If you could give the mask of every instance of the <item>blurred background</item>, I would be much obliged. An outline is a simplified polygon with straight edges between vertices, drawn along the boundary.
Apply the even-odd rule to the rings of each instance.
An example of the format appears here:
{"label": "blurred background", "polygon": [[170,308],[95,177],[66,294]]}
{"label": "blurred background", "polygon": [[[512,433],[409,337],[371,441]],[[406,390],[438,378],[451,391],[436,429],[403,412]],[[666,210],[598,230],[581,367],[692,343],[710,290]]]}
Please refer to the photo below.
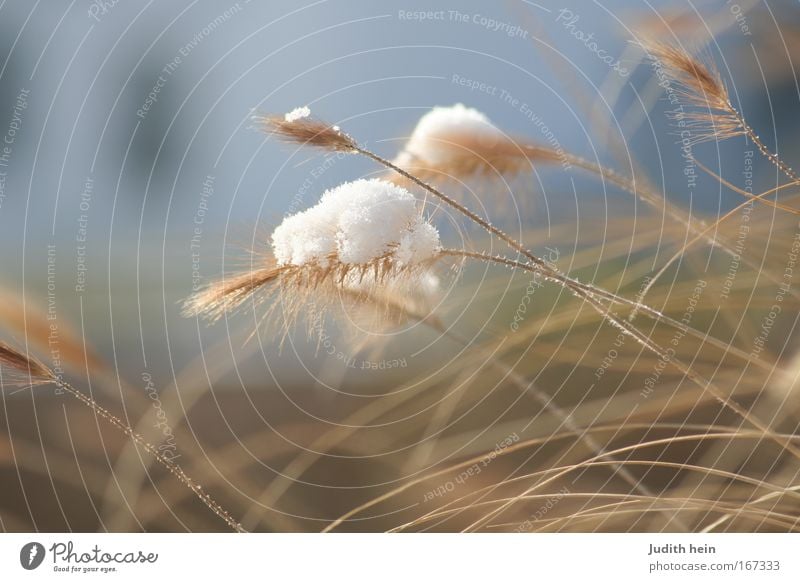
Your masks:
{"label": "blurred background", "polygon": [[[502,131],[540,141],[650,181],[699,220],[721,216],[743,199],[703,172],[689,188],[679,142],[659,80],[636,44],[644,34],[680,43],[716,61],[735,103],[766,143],[790,161],[798,158],[798,85],[795,63],[800,56],[800,12],[794,4],[768,1],[534,2],[320,0],[313,2],[86,0],[7,0],[0,5],[0,172],[0,265],[6,340],[38,356],[172,454],[250,530],[318,531],[341,514],[385,492],[495,448],[506,440],[546,439],[536,455],[503,456],[463,486],[464,493],[532,470],[586,457],[582,445],[553,438],[564,425],[496,370],[470,367],[481,359],[417,324],[353,335],[354,321],[326,320],[323,344],[301,326],[286,337],[253,309],[212,324],[181,316],[181,302],[200,285],[250,264],[249,250],[268,250],[270,231],[284,216],[312,206],[327,187],[379,172],[369,161],[283,146],[253,128],[252,112],[281,113],[303,105],[389,158],[399,151],[421,115],[434,106],[463,103],[484,112]],[[0,528],[7,531],[217,530],[225,527],[181,486],[84,407],[56,389],[3,387],[0,439]],[[618,188],[575,170],[547,167],[504,184],[455,185],[467,202],[543,253],[554,252],[559,268],[633,296],[644,276],[667,260],[687,234]],[[620,446],[641,441],[654,420],[711,425],[733,420],[666,371],[660,400],[637,400],[642,379],[652,372],[653,360],[632,345],[592,391],[588,388],[617,334],[558,288],[537,292],[525,335],[491,355],[542,386],[583,425],[630,422],[628,431],[598,434],[604,443],[618,437]],[[526,276],[483,266],[445,275],[439,314],[482,350],[496,347],[530,282]],[[759,301],[762,278],[744,276],[737,281],[729,319],[700,315],[693,323],[731,342],[756,328],[773,288]],[[756,155],[753,177],[743,175],[747,144],[733,140],[697,146],[706,165],[742,187],[749,178],[756,193],[776,185],[776,170]],[[679,320],[696,279],[725,279],[729,259],[705,247],[653,297],[660,308],[674,304]],[[348,524],[352,530],[385,531],[433,509],[429,494],[461,472],[424,482],[388,509],[379,507]],[[771,233],[792,233],[796,223],[769,209],[746,250],[781,272],[789,239]],[[748,399],[776,376],[725,369],[718,354],[709,354],[706,364]],[[776,326],[769,348],[770,362],[789,365],[795,347],[793,307]],[[628,491],[605,466],[587,472],[571,492]],[[659,529],[680,526],[658,513],[642,521],[590,522],[584,529]],[[664,467],[640,472],[655,492],[683,483],[691,492],[697,483]],[[494,251],[478,232],[443,222],[443,237],[458,246],[468,240]],[[703,451],[674,444],[657,454],[683,460]],[[502,522],[522,523],[547,501],[538,502]],[[738,471],[754,460],[755,446],[731,464]],[[704,297],[708,311],[720,306],[717,291]],[[772,464],[754,469],[762,479],[778,469]],[[721,459],[731,451],[714,449],[710,458]],[[616,71],[591,46],[612,57]],[[459,497],[435,496],[437,506]],[[675,418],[658,416],[673,405]],[[439,528],[460,529],[458,520]]]}

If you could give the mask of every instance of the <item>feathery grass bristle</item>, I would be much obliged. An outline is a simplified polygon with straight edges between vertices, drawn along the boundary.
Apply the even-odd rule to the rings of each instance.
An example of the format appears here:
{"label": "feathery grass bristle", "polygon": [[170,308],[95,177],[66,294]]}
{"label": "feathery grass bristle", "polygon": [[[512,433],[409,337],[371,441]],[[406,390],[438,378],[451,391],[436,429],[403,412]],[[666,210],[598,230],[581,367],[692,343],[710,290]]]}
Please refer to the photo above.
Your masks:
{"label": "feathery grass bristle", "polygon": [[318,314],[341,305],[369,305],[384,308],[394,307],[398,303],[397,296],[412,297],[421,290],[430,271],[430,263],[399,264],[390,252],[363,264],[342,263],[335,255],[329,256],[325,264],[314,261],[301,265],[272,266],[238,274],[211,284],[185,300],[183,314],[188,317],[199,316],[213,321],[240,308],[250,300],[259,305],[274,298],[263,314],[264,319],[274,316],[276,307],[282,308],[279,325],[286,333],[311,306]]}
{"label": "feathery grass bristle", "polygon": [[51,370],[35,358],[27,355],[3,342],[0,342],[0,367],[4,371],[10,372],[9,376],[4,378],[4,382],[10,380],[11,383],[24,386],[46,384],[55,381],[57,378]]}
{"label": "feathery grass bristle", "polygon": [[227,312],[234,310],[260,289],[265,289],[272,283],[278,280],[281,274],[288,267],[277,267],[272,260],[271,265],[237,274],[230,277],[208,285],[194,294],[184,301],[182,313],[186,317],[194,317],[201,316],[213,321],[218,319]]}

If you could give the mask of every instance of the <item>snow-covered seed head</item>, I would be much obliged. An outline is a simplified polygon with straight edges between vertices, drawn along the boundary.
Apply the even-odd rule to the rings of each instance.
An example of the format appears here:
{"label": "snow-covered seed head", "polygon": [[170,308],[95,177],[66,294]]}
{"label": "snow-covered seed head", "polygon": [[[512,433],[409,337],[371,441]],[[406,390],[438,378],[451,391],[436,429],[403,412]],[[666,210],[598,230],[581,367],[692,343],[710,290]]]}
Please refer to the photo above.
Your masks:
{"label": "snow-covered seed head", "polygon": [[449,107],[435,107],[421,118],[404,148],[395,160],[397,165],[421,174],[428,178],[437,173],[462,177],[474,174],[488,174],[518,172],[524,165],[526,157],[518,145],[495,126],[484,113],[459,103]]}
{"label": "snow-covered seed head", "polygon": [[412,267],[431,259],[441,248],[438,231],[421,216],[415,197],[404,188],[383,180],[373,179],[348,182],[325,192],[316,206],[287,218],[275,230],[272,236],[272,246],[278,265],[359,268],[375,265],[378,261],[389,261],[392,267]]}
{"label": "snow-covered seed head", "polygon": [[192,296],[184,305],[184,313],[190,316],[201,315],[214,319],[238,307],[251,298],[260,302],[276,294],[283,300],[285,324],[295,319],[309,302],[319,307],[343,300],[370,303],[392,304],[395,310],[430,287],[432,263],[442,249],[439,234],[435,227],[424,219],[414,196],[404,188],[385,180],[372,179],[349,182],[325,192],[316,206],[284,219],[271,235],[273,257],[265,258],[260,268],[214,283]]}
{"label": "snow-covered seed head", "polygon": [[423,161],[434,164],[444,162],[453,155],[458,155],[461,148],[457,143],[459,139],[468,136],[483,138],[487,142],[495,142],[502,136],[490,121],[487,116],[475,109],[467,107],[460,103],[449,107],[435,107],[420,118],[405,148],[406,153]]}

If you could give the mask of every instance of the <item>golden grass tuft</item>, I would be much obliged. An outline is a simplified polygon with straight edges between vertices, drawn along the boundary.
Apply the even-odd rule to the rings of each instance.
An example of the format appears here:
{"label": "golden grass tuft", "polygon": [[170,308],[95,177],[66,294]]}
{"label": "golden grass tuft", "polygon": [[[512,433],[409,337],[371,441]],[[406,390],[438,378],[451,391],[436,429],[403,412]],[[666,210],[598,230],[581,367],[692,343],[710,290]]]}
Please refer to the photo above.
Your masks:
{"label": "golden grass tuft", "polygon": [[[408,311],[418,308],[419,303],[410,299],[421,277],[428,273],[432,263],[400,265],[390,252],[367,263],[358,265],[343,263],[333,254],[325,266],[315,262],[300,266],[292,265],[276,266],[274,259],[265,259],[266,266],[236,274],[212,283],[188,298],[183,305],[183,314],[187,317],[202,317],[212,322],[241,308],[250,300],[255,307],[271,300],[275,301],[265,309],[264,318],[273,315],[276,306],[281,305],[280,325],[286,333],[304,314],[309,315],[307,306],[316,307],[315,316],[333,306],[343,303],[350,305],[370,305],[384,310],[398,321],[408,318]],[[400,302],[398,295],[406,298]]]}

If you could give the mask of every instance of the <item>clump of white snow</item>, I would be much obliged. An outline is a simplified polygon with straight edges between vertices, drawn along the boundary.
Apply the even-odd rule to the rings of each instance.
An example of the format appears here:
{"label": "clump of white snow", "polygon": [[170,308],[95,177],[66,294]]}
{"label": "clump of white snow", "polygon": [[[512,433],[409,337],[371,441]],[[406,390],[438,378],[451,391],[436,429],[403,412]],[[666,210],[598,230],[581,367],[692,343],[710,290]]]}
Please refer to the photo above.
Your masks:
{"label": "clump of white snow", "polygon": [[475,109],[467,107],[460,103],[449,107],[436,107],[421,117],[401,155],[402,160],[415,159],[431,164],[445,163],[453,154],[464,154],[463,148],[447,142],[455,141],[460,136],[468,136],[479,139],[494,141],[502,139],[503,135],[491,122],[486,115]]}
{"label": "clump of white snow", "polygon": [[285,114],[284,119],[287,122],[292,122],[309,117],[311,113],[310,109],[306,106],[301,106],[303,107],[298,107],[289,112]]}
{"label": "clump of white snow", "polygon": [[279,265],[300,265],[317,264],[323,267],[328,266],[331,260],[350,265],[365,265],[376,259],[390,256],[401,265],[411,265],[432,257],[441,247],[438,231],[420,215],[415,197],[404,188],[383,180],[373,179],[348,182],[325,192],[317,205],[285,219],[275,230],[272,236],[273,250]]}
{"label": "clump of white snow", "polygon": [[418,225],[412,230],[403,233],[400,239],[399,244],[395,252],[396,259],[402,264],[413,264],[429,258],[435,255],[441,247],[440,239],[438,231],[433,225],[427,222],[420,221]]}

